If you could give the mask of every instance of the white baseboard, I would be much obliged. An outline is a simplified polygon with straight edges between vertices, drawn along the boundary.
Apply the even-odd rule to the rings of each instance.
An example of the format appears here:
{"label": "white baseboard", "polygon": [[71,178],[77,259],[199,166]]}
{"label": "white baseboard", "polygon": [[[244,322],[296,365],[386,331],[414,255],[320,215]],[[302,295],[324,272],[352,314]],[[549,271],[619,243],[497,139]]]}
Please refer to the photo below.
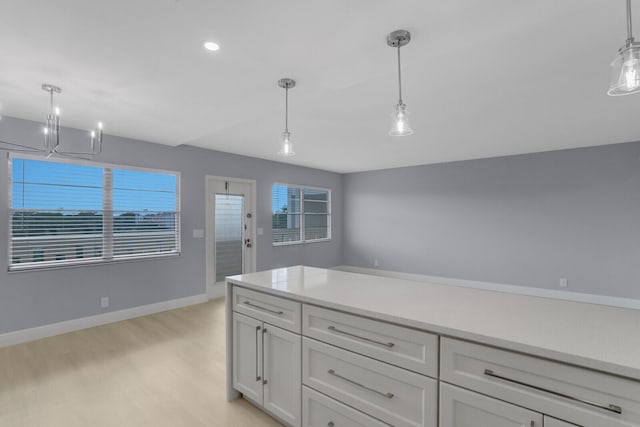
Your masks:
{"label": "white baseboard", "polygon": [[600,295],[521,286],[500,284],[451,278],[423,275],[368,268],[342,265],[344,266],[333,267],[333,269],[342,271],[379,276],[397,278],[430,283],[465,287],[533,296],[558,299],[579,302],[611,306],[634,309],[640,310],[640,300]]}
{"label": "white baseboard", "polygon": [[205,293],[197,295],[126,309],[51,324],[0,334],[0,347],[4,347],[79,330],[138,317],[187,306],[205,302],[209,300],[208,294]]}
{"label": "white baseboard", "polygon": [[210,300],[220,298],[225,296],[225,290],[226,286],[224,282],[221,284],[207,285],[207,293]]}

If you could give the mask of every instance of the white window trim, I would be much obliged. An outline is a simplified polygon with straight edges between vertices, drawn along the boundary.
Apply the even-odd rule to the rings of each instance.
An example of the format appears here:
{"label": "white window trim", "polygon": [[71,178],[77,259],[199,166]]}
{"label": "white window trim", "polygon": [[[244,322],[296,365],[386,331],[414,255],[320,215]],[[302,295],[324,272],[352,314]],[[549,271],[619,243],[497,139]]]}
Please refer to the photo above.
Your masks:
{"label": "white window trim", "polygon": [[[12,265],[12,258],[11,247],[13,236],[13,232],[11,220],[12,216],[9,214],[8,223],[7,256],[7,272],[12,273],[50,269],[61,269],[85,266],[129,262],[176,257],[181,255],[182,230],[181,225],[182,220],[181,213],[181,189],[182,173],[177,171],[142,167],[92,161],[83,159],[75,159],[55,158],[52,162],[111,169],[128,170],[176,175],[176,211],[177,215],[176,228],[177,239],[175,252],[170,253],[148,254],[112,257],[105,257],[86,259],[67,260],[63,263],[46,263],[42,266],[37,263],[29,263]],[[49,160],[41,155],[18,153],[8,153],[8,205],[7,209],[9,213],[12,209],[13,158],[28,160],[43,161]],[[104,194],[105,198],[112,199],[112,194]],[[103,209],[106,204],[103,200]]]}
{"label": "white window trim", "polygon": [[[273,236],[272,239],[272,246],[285,246],[316,243],[332,241],[332,190],[328,188],[286,183],[278,182],[274,182],[271,186],[271,201],[273,197],[273,186],[284,186],[292,188],[297,188],[301,190],[300,235],[300,240],[284,242],[273,242]],[[327,231],[328,238],[307,240],[303,238],[304,234],[304,201],[303,190],[305,189],[323,191],[327,191],[328,195]],[[273,206],[271,206],[272,218],[273,216]],[[273,232],[273,224],[272,226],[272,234]]]}

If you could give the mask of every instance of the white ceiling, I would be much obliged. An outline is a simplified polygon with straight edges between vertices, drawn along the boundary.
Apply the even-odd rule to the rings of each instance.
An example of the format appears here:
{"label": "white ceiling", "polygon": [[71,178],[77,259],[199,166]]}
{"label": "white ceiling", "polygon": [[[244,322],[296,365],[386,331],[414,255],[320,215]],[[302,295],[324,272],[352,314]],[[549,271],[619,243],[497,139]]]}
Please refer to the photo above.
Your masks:
{"label": "white ceiling", "polygon": [[[47,96],[39,87],[45,82],[62,86],[63,94],[57,99],[63,111],[63,125],[89,129],[100,117],[105,123],[106,133],[171,145],[187,144],[268,159],[283,161],[276,154],[284,122],[284,91],[275,84],[280,77],[294,77],[299,84],[290,93],[290,128],[297,155],[286,162],[340,172],[347,172],[515,154],[640,140],[640,95],[615,98],[606,96],[610,63],[625,38],[624,0],[423,0],[223,1],[201,0],[4,0],[0,20],[0,114],[41,121],[47,112]],[[398,28],[412,32],[412,42],[403,49],[403,89],[415,132],[413,136],[394,138],[387,136],[390,114],[397,97],[395,51],[385,44],[385,35]],[[214,40],[222,46],[218,53],[209,53],[201,47],[203,40]],[[640,2],[633,3],[640,17]]]}

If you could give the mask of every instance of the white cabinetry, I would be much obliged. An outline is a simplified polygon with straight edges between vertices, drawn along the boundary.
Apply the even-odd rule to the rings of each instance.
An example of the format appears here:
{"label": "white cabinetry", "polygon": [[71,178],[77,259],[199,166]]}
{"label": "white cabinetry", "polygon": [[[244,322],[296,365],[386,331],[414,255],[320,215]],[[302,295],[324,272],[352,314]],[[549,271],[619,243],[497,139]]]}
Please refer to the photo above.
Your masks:
{"label": "white cabinetry", "polygon": [[482,345],[449,338],[441,338],[441,355],[440,380],[447,382],[524,407],[586,427],[601,427],[640,426],[640,382],[586,369]]}
{"label": "white cabinetry", "polygon": [[568,423],[551,417],[545,416],[544,419],[544,427],[582,427],[575,424]]}
{"label": "white cabinetry", "polygon": [[[583,345],[580,354],[564,359],[551,349],[541,346],[518,347],[513,339],[485,340],[506,330],[519,333],[524,325],[514,322],[489,334],[471,333],[466,329],[434,323],[433,312],[422,323],[415,321],[422,307],[421,292],[414,283],[378,282],[378,293],[362,293],[352,305],[329,299],[333,295],[341,295],[350,280],[367,280],[340,272],[325,273],[312,268],[307,275],[291,274],[284,283],[277,274],[273,289],[263,287],[270,276],[260,272],[239,283],[229,280],[227,307],[229,365],[228,396],[233,399],[240,393],[279,420],[293,427],[375,427],[389,425],[396,427],[640,427],[640,383],[637,376],[579,363],[590,347]],[[413,317],[406,319],[396,311],[385,312],[385,305],[375,301],[386,284],[405,287],[396,293]],[[594,345],[608,353],[608,344],[594,341]],[[444,309],[437,307],[436,315],[447,317]],[[526,327],[534,329],[536,318],[532,317]],[[511,322],[506,312],[500,322]],[[295,284],[294,292],[287,287],[290,282]]]}
{"label": "white cabinetry", "polygon": [[293,426],[301,426],[301,336],[239,313],[233,313],[233,386],[247,398],[281,420]]}
{"label": "white cabinetry", "polygon": [[437,423],[437,382],[433,379],[326,344],[304,337],[303,342],[303,380],[304,384],[315,389],[387,423],[397,427],[435,427]]}
{"label": "white cabinetry", "polygon": [[388,427],[389,425],[364,414],[356,410],[307,387],[303,385],[303,427]]}
{"label": "white cabinetry", "polygon": [[262,322],[258,320],[236,313],[233,313],[233,384],[234,388],[242,393],[245,397],[250,399],[259,404],[262,404],[263,398],[262,369],[263,369],[262,358]]}
{"label": "white cabinetry", "polygon": [[484,396],[480,394],[442,383],[440,389],[440,427],[543,427],[543,418],[542,414],[491,398]]}

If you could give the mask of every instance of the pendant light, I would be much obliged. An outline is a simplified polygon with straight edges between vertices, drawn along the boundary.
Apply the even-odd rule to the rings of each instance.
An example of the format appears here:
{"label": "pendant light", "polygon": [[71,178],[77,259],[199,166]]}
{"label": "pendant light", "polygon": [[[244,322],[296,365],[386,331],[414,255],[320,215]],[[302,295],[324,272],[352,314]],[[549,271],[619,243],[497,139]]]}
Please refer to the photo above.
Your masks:
{"label": "pendant light", "polygon": [[290,157],[295,155],[293,148],[293,144],[291,141],[291,135],[288,129],[288,93],[289,89],[294,88],[296,84],[295,80],[288,78],[283,78],[278,81],[278,86],[285,89],[285,128],[282,134],[281,148],[277,155],[286,157]]}
{"label": "pendant light", "polygon": [[627,14],[627,38],[625,44],[618,51],[618,55],[615,60],[611,63],[611,82],[610,87],[607,93],[611,96],[618,96],[627,95],[640,92],[640,43],[635,41],[633,36],[632,29],[631,0],[626,0]]}
{"label": "pendant light", "polygon": [[404,136],[413,134],[413,131],[410,126],[407,108],[402,99],[401,61],[400,56],[400,48],[406,45],[410,42],[410,33],[405,30],[397,30],[387,35],[387,43],[389,46],[397,49],[398,71],[399,100],[392,115],[391,126],[389,134],[392,136]]}

